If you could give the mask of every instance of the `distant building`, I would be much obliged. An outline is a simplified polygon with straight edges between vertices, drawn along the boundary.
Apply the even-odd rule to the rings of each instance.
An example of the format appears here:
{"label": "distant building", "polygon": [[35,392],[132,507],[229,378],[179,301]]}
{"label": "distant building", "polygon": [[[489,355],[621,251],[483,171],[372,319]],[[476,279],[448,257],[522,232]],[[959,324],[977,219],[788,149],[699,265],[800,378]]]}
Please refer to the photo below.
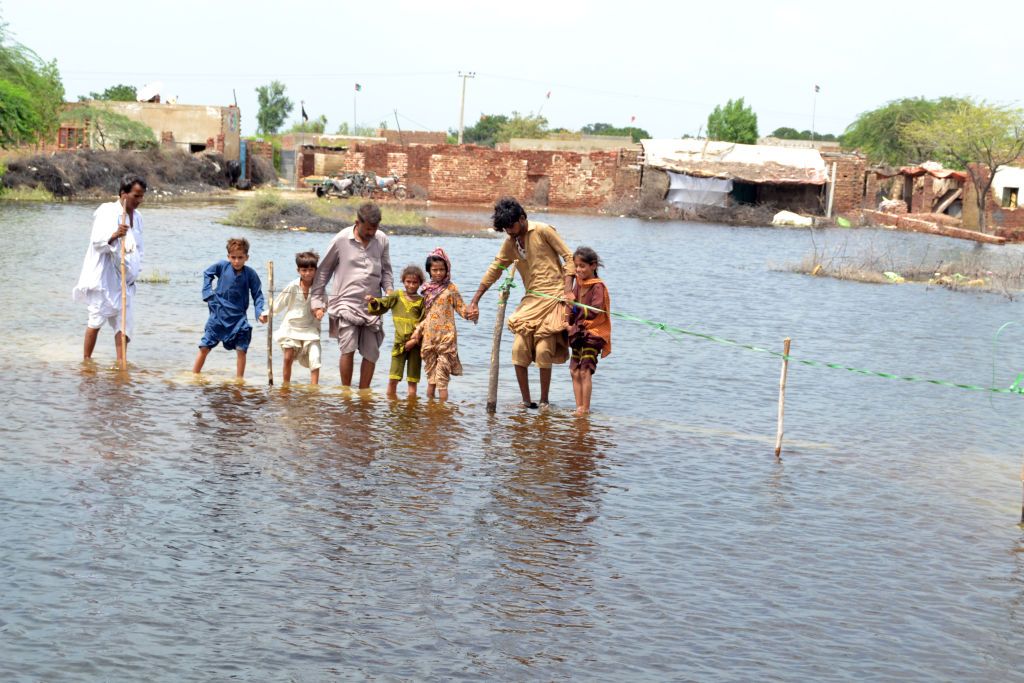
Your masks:
{"label": "distant building", "polygon": [[630,136],[579,135],[570,137],[526,138],[513,138],[507,143],[500,143],[495,147],[500,150],[516,151],[521,150],[570,151],[585,153],[594,151],[626,149],[640,151],[640,145],[634,142]]}
{"label": "distant building", "polygon": [[[104,109],[127,117],[151,128],[161,146],[179,149],[191,153],[210,151],[222,154],[226,160],[238,161],[240,153],[240,110],[234,106],[227,107],[198,105],[164,104],[156,102],[138,102],[94,100],[80,103],[69,103],[65,105],[66,109],[85,106]],[[61,126],[56,143],[57,149],[72,149],[96,146],[95,133],[87,125],[69,124]]]}

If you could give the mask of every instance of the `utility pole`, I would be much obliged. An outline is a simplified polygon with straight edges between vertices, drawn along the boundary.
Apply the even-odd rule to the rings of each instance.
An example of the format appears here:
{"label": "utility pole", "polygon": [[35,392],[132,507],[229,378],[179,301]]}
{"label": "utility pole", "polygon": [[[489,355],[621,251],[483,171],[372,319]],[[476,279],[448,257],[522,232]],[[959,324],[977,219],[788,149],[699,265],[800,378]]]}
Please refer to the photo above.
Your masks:
{"label": "utility pole", "polygon": [[475,72],[464,72],[458,72],[458,77],[462,78],[462,88],[460,106],[458,144],[463,145],[464,121],[464,112],[466,85],[466,80],[469,78],[475,78]]}

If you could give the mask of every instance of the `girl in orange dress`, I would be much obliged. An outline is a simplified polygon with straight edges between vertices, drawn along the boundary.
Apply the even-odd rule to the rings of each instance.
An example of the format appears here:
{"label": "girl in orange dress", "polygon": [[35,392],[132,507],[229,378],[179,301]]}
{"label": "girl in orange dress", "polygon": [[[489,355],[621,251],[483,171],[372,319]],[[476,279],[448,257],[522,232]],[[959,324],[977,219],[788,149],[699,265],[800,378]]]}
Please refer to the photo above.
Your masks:
{"label": "girl in orange dress", "polygon": [[434,398],[436,389],[441,401],[448,400],[448,386],[450,377],[463,374],[458,352],[455,313],[468,320],[466,307],[457,288],[451,281],[451,262],[442,248],[437,248],[426,258],[425,267],[431,281],[421,289],[424,302],[423,317],[414,334],[407,344],[407,348],[420,344],[422,360],[428,378],[427,397]]}
{"label": "girl in orange dress", "polygon": [[611,344],[610,296],[602,280],[597,277],[598,267],[603,265],[597,253],[592,248],[580,246],[574,253],[575,279],[573,290],[576,302],[592,308],[573,304],[569,317],[569,341],[571,352],[570,370],[577,407],[575,415],[589,414],[592,390],[592,379],[599,358],[611,354]]}

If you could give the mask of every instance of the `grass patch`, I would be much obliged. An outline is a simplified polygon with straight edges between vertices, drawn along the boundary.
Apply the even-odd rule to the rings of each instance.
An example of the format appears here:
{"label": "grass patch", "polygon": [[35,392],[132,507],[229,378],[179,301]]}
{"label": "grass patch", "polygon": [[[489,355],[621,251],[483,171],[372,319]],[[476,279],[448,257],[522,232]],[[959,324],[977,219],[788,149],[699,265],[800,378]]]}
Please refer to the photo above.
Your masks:
{"label": "grass patch", "polygon": [[[253,197],[242,200],[236,208],[220,222],[227,225],[266,229],[299,229],[318,232],[335,232],[354,223],[358,207],[367,200],[360,198],[342,198],[320,199],[311,193],[297,197],[286,196],[281,193],[269,191],[256,193]],[[382,205],[382,227],[389,232],[396,228],[400,231],[426,231],[426,216],[416,211]]]}
{"label": "grass patch", "polygon": [[0,200],[4,201],[43,202],[49,202],[56,201],[53,193],[40,186],[30,188],[25,187],[5,188],[0,188]]}
{"label": "grass patch", "polygon": [[166,284],[170,283],[170,277],[168,274],[158,270],[153,271],[145,274],[136,280],[136,282],[146,284]]}
{"label": "grass patch", "polygon": [[892,249],[878,250],[871,246],[856,253],[848,253],[848,244],[845,242],[832,250],[815,245],[814,250],[799,262],[789,266],[783,270],[809,275],[876,284],[916,283],[943,287],[956,291],[978,291],[1000,294],[1011,300],[1017,299],[1024,290],[1024,256],[995,251],[956,254],[951,258],[930,255],[927,250],[920,258],[896,255]]}

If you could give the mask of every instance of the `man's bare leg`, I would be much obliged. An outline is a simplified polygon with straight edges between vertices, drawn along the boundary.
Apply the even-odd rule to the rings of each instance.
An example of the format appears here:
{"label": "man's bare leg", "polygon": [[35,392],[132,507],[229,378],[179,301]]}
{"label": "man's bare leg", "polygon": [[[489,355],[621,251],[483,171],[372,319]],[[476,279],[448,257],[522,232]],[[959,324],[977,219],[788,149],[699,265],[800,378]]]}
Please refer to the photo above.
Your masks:
{"label": "man's bare leg", "polygon": [[98,336],[100,330],[87,327],[84,338],[83,359],[91,359],[93,353],[97,342]]}
{"label": "man's bare leg", "polygon": [[370,387],[375,368],[375,363],[364,358],[361,360],[359,388],[362,389],[366,389]]}
{"label": "man's bare leg", "polygon": [[354,350],[353,352],[342,354],[339,359],[339,365],[340,377],[342,386],[346,387],[351,386],[351,382],[353,373],[354,357]]}
{"label": "man's bare leg", "polygon": [[[116,332],[114,337],[116,356],[118,367],[121,367],[122,361],[122,347],[121,343],[122,339],[122,332]],[[131,342],[129,337],[124,346],[127,347],[127,343]]]}
{"label": "man's bare leg", "polygon": [[236,377],[240,379],[243,378],[246,366],[246,360],[247,356],[246,352],[240,349],[236,349]]}
{"label": "man's bare leg", "polygon": [[310,376],[310,381],[312,385],[318,385],[319,381],[319,375],[320,371],[318,367],[317,369],[311,370]]}
{"label": "man's bare leg", "polygon": [[524,405],[529,406],[531,405],[530,389],[528,379],[528,368],[523,366],[514,365],[516,376]]}
{"label": "man's bare leg", "polygon": [[418,384],[415,382],[407,382],[408,390],[408,396],[413,397],[417,396],[417,388]]}
{"label": "man's bare leg", "polygon": [[386,395],[389,398],[397,398],[397,387],[400,380],[389,378]]}
{"label": "man's bare leg", "polygon": [[552,372],[552,368],[539,368],[541,395],[540,404],[549,404],[549,394]]}

